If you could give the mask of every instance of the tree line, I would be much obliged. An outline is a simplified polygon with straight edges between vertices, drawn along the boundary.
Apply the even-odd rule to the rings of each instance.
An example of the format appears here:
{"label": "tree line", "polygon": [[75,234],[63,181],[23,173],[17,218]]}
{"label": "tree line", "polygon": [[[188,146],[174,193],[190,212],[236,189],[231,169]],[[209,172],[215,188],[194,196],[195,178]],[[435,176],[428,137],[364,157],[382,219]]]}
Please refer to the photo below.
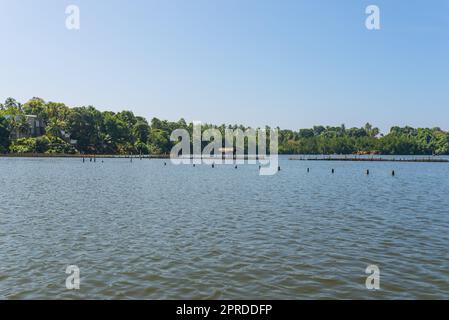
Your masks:
{"label": "tree line", "polygon": [[[10,97],[0,104],[0,153],[48,153],[121,154],[168,154],[175,143],[169,140],[174,129],[185,129],[192,133],[194,125],[182,119],[176,122],[153,118],[150,122],[130,111],[115,112],[98,110],[92,106],[70,108],[63,103],[47,102],[40,98],[35,97],[23,104]],[[449,133],[438,128],[392,127],[389,133],[385,135],[380,133],[379,129],[367,123],[363,128],[347,128],[343,125],[337,127],[327,126],[315,126],[309,129],[289,130],[279,129],[279,154],[353,154],[358,153],[396,155],[449,155]],[[40,120],[44,130],[37,137],[30,134],[32,125],[29,120],[29,115],[33,115]],[[213,128],[219,129],[224,137],[225,128],[245,130],[249,128],[241,125],[217,125],[207,124],[202,126],[202,130]]]}

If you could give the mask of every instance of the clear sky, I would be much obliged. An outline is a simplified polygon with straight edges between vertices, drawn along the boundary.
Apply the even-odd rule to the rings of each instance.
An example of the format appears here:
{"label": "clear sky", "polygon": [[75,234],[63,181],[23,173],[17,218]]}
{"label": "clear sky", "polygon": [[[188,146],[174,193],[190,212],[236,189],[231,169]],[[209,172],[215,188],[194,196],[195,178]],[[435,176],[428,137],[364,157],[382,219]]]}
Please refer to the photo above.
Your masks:
{"label": "clear sky", "polygon": [[[436,126],[449,130],[449,0],[424,1],[302,0],[151,0],[0,0],[0,101],[11,96],[23,102],[36,95],[47,100],[64,102],[71,106],[93,105],[99,109],[118,111],[127,109],[148,118],[157,117],[170,120],[186,119],[217,123],[240,123],[254,126],[269,125],[292,129],[310,127],[316,124],[331,125],[361,126],[368,121],[386,131],[391,125]],[[65,28],[65,7],[70,4],[78,5],[81,12],[81,30],[70,31]],[[371,32],[365,28],[365,9],[370,3],[380,7],[381,30]]]}

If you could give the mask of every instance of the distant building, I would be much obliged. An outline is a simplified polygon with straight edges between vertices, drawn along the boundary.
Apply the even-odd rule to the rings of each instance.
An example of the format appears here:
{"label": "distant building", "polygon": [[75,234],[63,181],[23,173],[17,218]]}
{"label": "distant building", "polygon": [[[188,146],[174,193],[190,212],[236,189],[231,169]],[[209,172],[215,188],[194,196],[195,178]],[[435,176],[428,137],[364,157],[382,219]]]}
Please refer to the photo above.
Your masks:
{"label": "distant building", "polygon": [[26,115],[27,122],[29,123],[30,127],[30,134],[32,137],[36,137],[41,136],[45,134],[45,126],[43,120],[39,119],[37,116],[33,115]]}
{"label": "distant building", "polygon": [[232,147],[223,147],[218,149],[220,153],[221,153],[223,157],[224,156],[228,155],[229,156],[233,156],[235,154],[236,150],[236,148]]}
{"label": "distant building", "polygon": [[218,151],[223,159],[226,158],[231,158],[235,159],[238,153],[239,154],[244,154],[244,149],[238,148],[234,146],[235,147],[223,147],[218,149]]}
{"label": "distant building", "polygon": [[[43,120],[39,118],[35,115],[25,115],[25,122],[29,125],[25,128],[21,128],[17,127],[11,134],[13,139],[32,137],[37,137],[41,136],[45,134],[45,125]],[[16,116],[14,121],[18,122],[23,121],[23,116]]]}
{"label": "distant building", "polygon": [[234,157],[235,153],[235,148],[233,147],[229,147],[231,148],[218,148],[218,152],[222,154],[220,155],[224,158],[230,158]]}

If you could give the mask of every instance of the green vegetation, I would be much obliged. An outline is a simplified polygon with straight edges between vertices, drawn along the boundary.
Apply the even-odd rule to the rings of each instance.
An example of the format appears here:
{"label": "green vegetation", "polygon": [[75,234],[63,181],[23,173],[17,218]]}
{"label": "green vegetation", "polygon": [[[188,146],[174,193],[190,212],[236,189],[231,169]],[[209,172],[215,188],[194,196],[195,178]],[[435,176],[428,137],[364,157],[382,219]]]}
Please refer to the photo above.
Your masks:
{"label": "green vegetation", "polygon": [[10,141],[9,137],[10,137],[9,125],[5,118],[1,117],[0,118],[0,152],[5,152],[7,151],[9,147]]}
{"label": "green vegetation", "polygon": [[[108,111],[102,112],[91,106],[85,107],[70,108],[61,103],[47,102],[39,98],[34,98],[23,104],[9,97],[0,107],[0,153],[77,153],[100,154],[168,154],[174,143],[170,141],[170,134],[175,129],[182,128],[192,132],[193,125],[182,119],[177,122],[171,122],[154,118],[149,123],[144,117],[135,116],[130,110],[117,113]],[[361,153],[427,155],[449,155],[449,133],[438,128],[430,128],[393,127],[387,135],[380,134],[379,129],[367,124],[362,128],[355,128],[315,126],[309,129],[301,129],[297,131],[287,130],[279,130],[279,154],[348,154]],[[247,126],[203,125],[202,129],[217,128],[224,134],[225,128],[246,130]]]}

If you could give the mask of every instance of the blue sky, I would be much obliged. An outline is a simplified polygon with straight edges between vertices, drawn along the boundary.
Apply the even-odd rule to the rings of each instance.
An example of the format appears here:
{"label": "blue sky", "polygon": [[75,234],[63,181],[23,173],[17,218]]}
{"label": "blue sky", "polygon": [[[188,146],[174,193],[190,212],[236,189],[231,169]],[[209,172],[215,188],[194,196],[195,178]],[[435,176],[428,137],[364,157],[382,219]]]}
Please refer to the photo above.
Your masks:
{"label": "blue sky", "polygon": [[[100,109],[117,111],[128,109],[141,116],[175,120],[182,118],[217,123],[241,123],[254,126],[269,125],[295,129],[312,126],[316,124],[361,126],[368,121],[386,131],[393,125],[438,126],[449,130],[449,0],[426,1],[298,0],[185,0],[181,1],[163,0],[94,0],[0,0],[0,101],[11,96],[23,102],[36,95],[47,100],[64,102],[71,106],[93,105]],[[70,4],[79,5],[81,13],[81,31],[70,31],[65,28],[65,7]],[[381,30],[371,32],[365,28],[365,7],[371,4],[378,5],[381,11]]]}

